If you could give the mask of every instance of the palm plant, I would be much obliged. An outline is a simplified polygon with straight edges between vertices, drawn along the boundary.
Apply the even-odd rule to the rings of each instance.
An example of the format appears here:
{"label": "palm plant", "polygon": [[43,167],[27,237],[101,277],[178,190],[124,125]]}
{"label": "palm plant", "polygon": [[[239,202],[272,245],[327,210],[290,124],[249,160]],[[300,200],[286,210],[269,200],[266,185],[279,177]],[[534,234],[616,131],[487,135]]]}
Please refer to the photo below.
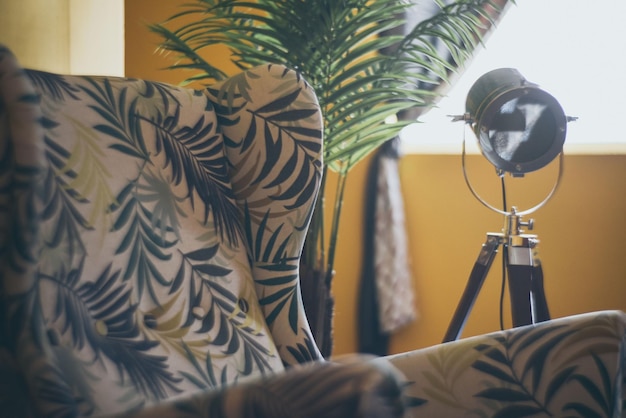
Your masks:
{"label": "palm plant", "polygon": [[161,49],[174,54],[179,60],[169,68],[195,71],[188,81],[214,82],[228,77],[226,71],[203,57],[204,49],[218,44],[225,45],[230,50],[232,63],[244,70],[264,63],[278,63],[299,71],[317,93],[323,113],[324,157],[324,174],[329,170],[337,172],[338,180],[331,217],[329,238],[324,236],[324,208],[327,175],[323,175],[320,196],[317,201],[303,256],[304,264],[325,273],[328,286],[332,276],[343,197],[348,174],[355,165],[383,143],[395,137],[411,120],[394,120],[395,115],[411,109],[426,109],[434,105],[441,90],[436,89],[468,59],[492,21],[504,7],[505,0],[460,0],[448,5],[442,0],[433,0],[440,9],[434,16],[419,23],[405,34],[396,34],[405,24],[404,13],[413,5],[407,0],[197,0],[164,23],[152,25],[151,29],[163,38]]}

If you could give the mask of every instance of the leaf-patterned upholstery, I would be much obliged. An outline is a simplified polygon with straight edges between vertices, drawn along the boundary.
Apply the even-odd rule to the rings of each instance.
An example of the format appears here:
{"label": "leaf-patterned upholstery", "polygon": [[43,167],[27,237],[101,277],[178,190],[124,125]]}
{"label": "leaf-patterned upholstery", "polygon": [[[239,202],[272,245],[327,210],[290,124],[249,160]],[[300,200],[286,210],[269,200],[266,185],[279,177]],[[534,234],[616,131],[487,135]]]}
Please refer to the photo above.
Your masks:
{"label": "leaf-patterned upholstery", "polygon": [[[395,374],[377,367],[339,367],[323,362],[311,335],[301,302],[298,273],[299,259],[321,176],[321,113],[313,90],[297,73],[280,66],[261,66],[205,90],[192,90],[144,80],[109,77],[67,76],[22,69],[7,47],[0,50],[0,339],[0,410],[8,416],[91,416],[141,411],[164,416],[199,409],[209,416],[245,416],[241,414],[221,415],[228,405],[240,405],[242,393],[254,401],[260,388],[272,395],[272,387],[294,386],[294,373],[272,380],[287,367],[318,359],[319,367],[300,369],[302,385],[329,378],[353,388],[355,378],[366,392],[395,384]],[[313,407],[346,412],[362,394],[329,397]],[[285,408],[290,404],[273,395],[274,404],[252,405],[269,410]],[[227,393],[216,389],[240,383],[242,387]],[[263,386],[244,385],[263,377]],[[298,402],[311,402],[308,396],[298,396]]]}
{"label": "leaf-patterned upholstery", "polygon": [[491,417],[500,418],[523,417],[626,417],[623,405],[625,387],[623,383],[626,358],[625,338],[626,334],[626,315],[619,311],[601,311],[570,316],[541,323],[459,340],[420,350],[390,356],[377,361],[390,362],[406,375],[405,392],[411,416],[420,417]]}

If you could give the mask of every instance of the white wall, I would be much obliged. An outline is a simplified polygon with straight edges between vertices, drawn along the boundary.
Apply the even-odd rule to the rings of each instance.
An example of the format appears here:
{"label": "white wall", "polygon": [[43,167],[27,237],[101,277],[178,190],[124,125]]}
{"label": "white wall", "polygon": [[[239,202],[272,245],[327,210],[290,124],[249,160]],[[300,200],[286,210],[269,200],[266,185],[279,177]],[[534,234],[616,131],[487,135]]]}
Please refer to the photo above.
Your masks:
{"label": "white wall", "polygon": [[69,0],[70,42],[70,73],[77,74],[124,75],[124,0]]}

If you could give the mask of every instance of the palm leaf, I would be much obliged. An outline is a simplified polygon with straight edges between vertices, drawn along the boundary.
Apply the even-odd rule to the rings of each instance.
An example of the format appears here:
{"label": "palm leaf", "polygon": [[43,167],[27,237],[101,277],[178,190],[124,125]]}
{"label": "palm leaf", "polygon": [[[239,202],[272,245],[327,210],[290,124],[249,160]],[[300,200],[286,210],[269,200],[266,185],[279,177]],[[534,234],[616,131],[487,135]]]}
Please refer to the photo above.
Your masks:
{"label": "palm leaf", "polygon": [[64,100],[65,96],[69,97],[75,100],[79,100],[77,94],[79,91],[76,87],[66,81],[64,76],[55,74],[38,71],[34,71],[26,70],[27,75],[35,86],[42,92],[44,96],[52,97],[55,101],[60,101]]}
{"label": "palm leaf", "polygon": [[264,275],[263,279],[255,279],[256,286],[262,286],[263,290],[257,290],[260,305],[267,308],[266,321],[271,326],[279,316],[286,313],[292,332],[297,333],[298,321],[298,277],[298,259],[289,259],[285,257],[286,248],[291,242],[291,234],[281,237],[282,225],[272,231],[266,226],[271,213],[267,211],[253,230],[251,214],[246,204],[245,211],[245,225],[247,242],[252,243],[250,247],[252,261],[256,267],[271,273],[268,278]]}
{"label": "palm leaf", "polygon": [[572,366],[566,368],[555,375],[548,386],[546,392],[546,398],[545,400],[546,406],[549,406],[551,401],[561,389],[565,387],[569,380],[573,372],[576,370],[576,366]]}
{"label": "palm leaf", "polygon": [[89,345],[93,353],[93,361],[101,361],[102,355],[115,364],[120,373],[128,376],[137,390],[157,398],[164,398],[168,389],[176,391],[175,384],[177,380],[167,369],[166,359],[147,353],[157,344],[142,337],[135,319],[136,304],[131,303],[131,288],[117,282],[119,272],[112,272],[109,264],[94,282],[79,280],[83,272],[82,265],[66,273],[61,271],[55,276],[40,276],[40,280],[44,280],[55,285],[57,295],[54,320],[58,322],[62,333],[71,332],[73,345],[79,349]]}
{"label": "palm leaf", "polygon": [[[612,385],[604,365],[597,356],[592,355],[602,380],[603,388],[598,387],[587,378],[576,373],[577,365],[561,368],[557,373],[548,375],[543,372],[548,362],[553,360],[563,348],[571,346],[571,338],[576,336],[575,331],[564,326],[556,326],[547,329],[534,327],[519,328],[514,332],[507,332],[503,337],[499,337],[495,344],[478,346],[475,348],[484,353],[484,357],[474,363],[473,367],[510,385],[509,386],[492,388],[482,391],[476,395],[487,399],[505,401],[512,404],[499,415],[504,416],[513,416],[527,409],[546,412],[552,401],[561,390],[566,390],[573,381],[578,381],[603,410],[607,411],[611,403]],[[588,407],[577,403],[570,403],[565,406],[565,411]],[[538,392],[544,387],[543,398]]]}
{"label": "palm leaf", "polygon": [[181,343],[186,357],[193,366],[197,374],[195,375],[182,371],[181,374],[193,384],[200,389],[214,388],[220,385],[220,383],[217,379],[214,373],[212,361],[210,353],[207,353],[207,357],[205,363],[205,370],[198,361],[198,358],[184,341]]}
{"label": "palm leaf", "polygon": [[[95,202],[102,209],[100,213],[106,213],[105,208],[115,203],[115,199],[102,177],[107,175],[106,168],[99,163],[98,158],[93,155],[95,148],[86,147],[85,153],[90,155],[88,164],[72,159],[72,153],[56,142],[54,138],[46,136],[46,156],[49,166],[46,172],[42,197],[44,208],[42,215],[43,220],[49,221],[51,228],[45,236],[46,250],[55,249],[62,245],[64,246],[62,250],[67,252],[71,258],[84,252],[84,245],[82,241],[82,233],[86,230],[92,230],[96,217],[88,220],[81,214],[80,206],[90,202],[85,195],[93,193],[95,188]],[[85,184],[77,172],[85,170],[84,177],[91,177],[90,184]]]}
{"label": "palm leaf", "polygon": [[[175,95],[170,85],[163,83],[145,80],[142,80],[143,90],[137,88],[137,93],[147,99],[150,99],[152,104],[162,103],[163,107],[163,112],[167,113],[171,103],[173,107],[179,107],[180,103],[178,99]],[[151,99],[155,98],[157,95],[160,100],[152,101]]]}
{"label": "palm leaf", "polygon": [[[308,363],[312,361],[317,359],[316,353],[318,349],[314,342],[310,339],[305,337],[304,343],[298,343],[294,346],[287,346],[287,351],[295,358],[297,362],[301,364]],[[302,332],[303,335],[307,335],[306,332]]]}
{"label": "palm leaf", "polygon": [[[207,336],[210,344],[222,347],[222,354],[229,355],[238,352],[244,352],[244,361],[239,364],[239,372],[246,376],[256,369],[263,373],[272,369],[267,359],[272,355],[268,348],[259,343],[259,331],[251,326],[248,313],[243,311],[239,306],[240,298],[225,287],[220,284],[220,279],[226,279],[232,271],[214,262],[218,252],[218,245],[210,248],[193,251],[183,255],[181,266],[172,287],[172,291],[184,282],[189,283],[189,301],[187,316],[184,327],[190,326],[199,319],[200,325],[194,332]],[[203,299],[208,307],[207,311],[200,319],[192,309],[203,304]],[[212,367],[208,359],[207,368]]]}
{"label": "palm leaf", "polygon": [[163,153],[165,158],[165,168],[169,166],[172,173],[172,180],[174,184],[180,184],[184,179],[188,191],[187,196],[194,207],[194,196],[198,195],[204,206],[204,222],[208,220],[209,214],[213,214],[213,221],[217,231],[222,237],[226,237],[230,243],[236,244],[240,233],[237,207],[234,202],[224,157],[221,138],[215,129],[215,123],[202,117],[198,120],[194,126],[179,126],[180,108],[173,114],[164,118],[159,114],[154,121],[149,121],[155,126],[157,154]]}
{"label": "palm leaf", "polygon": [[[255,107],[249,100],[247,77],[255,77],[255,71],[250,71],[234,77],[228,82],[220,84],[218,88],[210,88],[209,93],[217,100],[216,111],[221,120],[239,117],[234,115],[247,104],[246,110],[252,116],[245,134],[240,143],[231,144],[242,154],[242,161],[237,164],[238,175],[235,184],[239,198],[246,198],[259,188],[274,188],[278,191],[272,195],[272,199],[288,201],[296,198],[295,202],[285,202],[287,210],[300,206],[311,198],[319,181],[319,170],[316,165],[320,146],[313,141],[322,135],[321,131],[304,125],[318,110],[312,104],[308,106],[296,102],[304,86],[299,85],[294,87],[289,83],[281,83],[274,89],[280,93],[269,103],[261,103]],[[259,162],[249,160],[248,150],[258,135],[264,138],[267,157],[258,168]],[[297,176],[292,176],[296,165],[304,167]],[[278,159],[283,157],[288,158],[284,164],[277,164]],[[289,148],[292,155],[285,157],[286,152]],[[250,206],[256,202],[248,202]],[[232,145],[227,141],[227,147]]]}
{"label": "palm leaf", "polygon": [[164,235],[172,230],[166,225],[160,225],[155,229],[152,221],[154,217],[152,212],[143,206],[140,195],[130,192],[137,187],[137,182],[130,182],[128,186],[119,193],[116,200],[119,205],[111,208],[116,218],[112,226],[112,231],[126,231],[116,250],[116,254],[129,253],[127,264],[123,277],[124,282],[132,277],[136,288],[137,294],[140,298],[146,288],[153,301],[158,304],[159,299],[154,288],[155,282],[164,287],[171,286],[171,281],[165,278],[154,263],[154,259],[163,261],[171,259],[171,254],[165,251],[175,246],[176,240],[170,240]]}
{"label": "palm leaf", "polygon": [[542,408],[532,405],[526,405],[512,404],[514,405],[509,405],[496,412],[493,416],[493,418],[522,418],[534,416],[538,415],[545,412]]}
{"label": "palm leaf", "polygon": [[[203,50],[215,45],[227,46],[231,55],[231,62],[245,70],[264,63],[278,63],[298,71],[313,87],[318,96],[323,115],[324,160],[325,168],[340,172],[343,177],[359,162],[385,142],[395,137],[405,123],[387,124],[385,120],[387,116],[411,109],[425,111],[434,104],[441,93],[436,87],[448,81],[450,75],[461,68],[479,43],[482,35],[493,22],[489,8],[498,14],[506,2],[491,0],[460,0],[448,5],[438,1],[439,12],[431,18],[419,23],[405,36],[392,35],[392,30],[405,24],[402,14],[413,4],[408,1],[368,0],[255,0],[196,0],[166,22],[151,25],[150,29],[162,37],[161,51],[172,54],[177,61],[169,68],[191,70],[194,74],[188,80],[210,83],[224,79],[227,71],[210,60]],[[333,215],[331,237],[336,236],[342,195],[336,195],[339,202]],[[323,234],[317,230],[310,234],[310,247],[323,247],[327,244],[318,242]],[[322,269],[331,271],[334,248],[332,243]],[[314,228],[324,228],[322,210],[315,211]],[[312,259],[304,261],[313,266],[318,266],[319,255],[306,251]]]}
{"label": "palm leaf", "polygon": [[[613,386],[613,382],[610,376],[610,372],[607,370],[606,366],[602,361],[595,353],[590,353],[593,359],[601,379],[602,387],[598,386],[598,382],[583,374],[574,374],[572,377],[573,380],[578,381],[581,385],[602,410],[602,415],[607,416],[612,416],[615,403],[614,401],[616,388]],[[570,407],[576,403],[569,403]]]}
{"label": "palm leaf", "polygon": [[88,106],[108,123],[101,123],[92,128],[118,141],[110,147],[142,160],[148,160],[149,156],[143,136],[139,118],[137,118],[136,108],[139,97],[135,97],[131,102],[127,104],[127,97],[128,87],[124,87],[118,90],[114,89],[109,79],[105,79],[101,82],[97,80],[86,78],[91,87],[83,86],[79,87],[95,102]]}
{"label": "palm leaf", "polygon": [[[199,57],[195,52],[212,44],[221,43],[232,49],[235,61],[246,69],[263,62],[279,62],[298,69],[317,90],[329,126],[333,124],[334,106],[342,101],[338,95],[352,102],[360,100],[360,94],[377,84],[392,87],[397,84],[410,84],[412,76],[403,70],[409,65],[423,69],[434,84],[446,80],[450,70],[460,66],[480,39],[478,32],[485,28],[475,14],[489,1],[464,1],[443,7],[436,16],[418,24],[407,37],[375,36],[405,23],[396,17],[411,4],[400,2],[351,0],[346,3],[329,0],[312,2],[292,1],[230,1],[214,3],[200,1],[184,15],[188,19],[190,14],[200,14],[198,20],[172,31],[167,30],[166,24],[151,26],[152,30],[168,35],[161,48],[176,53],[192,66],[203,68],[209,80],[216,67]],[[433,37],[442,40],[453,59],[452,63],[436,49],[431,47]],[[406,100],[406,96],[398,95],[390,91],[378,95],[378,103]],[[399,43],[393,55],[381,55],[379,50]],[[375,74],[380,80],[363,83],[361,74]],[[325,131],[326,142],[333,142],[335,133],[341,128]],[[432,100],[419,103],[411,102],[410,106],[427,106]],[[322,24],[309,16],[319,16],[326,25]],[[326,158],[332,158],[332,149],[326,151]],[[375,56],[362,65],[363,57]],[[358,74],[350,68],[359,64]],[[185,55],[186,49],[192,49],[194,54]],[[176,22],[179,16],[174,16],[168,23]],[[385,77],[401,74],[397,79]],[[367,107],[378,107],[374,102]],[[378,124],[385,120],[378,117]]]}

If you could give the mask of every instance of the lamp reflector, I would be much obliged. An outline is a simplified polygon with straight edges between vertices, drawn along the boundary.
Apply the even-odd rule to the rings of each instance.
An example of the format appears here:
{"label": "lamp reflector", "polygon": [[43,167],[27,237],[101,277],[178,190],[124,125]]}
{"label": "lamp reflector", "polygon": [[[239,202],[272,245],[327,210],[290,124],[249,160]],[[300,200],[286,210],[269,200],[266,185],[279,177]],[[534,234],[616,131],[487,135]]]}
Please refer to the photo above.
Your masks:
{"label": "lamp reflector", "polygon": [[489,72],[480,77],[471,87],[466,100],[466,112],[469,116],[472,129],[476,136],[482,153],[496,168],[514,175],[519,175],[540,169],[549,163],[562,152],[566,134],[567,120],[562,108],[556,99],[537,85],[529,82],[514,68],[501,68]]}

